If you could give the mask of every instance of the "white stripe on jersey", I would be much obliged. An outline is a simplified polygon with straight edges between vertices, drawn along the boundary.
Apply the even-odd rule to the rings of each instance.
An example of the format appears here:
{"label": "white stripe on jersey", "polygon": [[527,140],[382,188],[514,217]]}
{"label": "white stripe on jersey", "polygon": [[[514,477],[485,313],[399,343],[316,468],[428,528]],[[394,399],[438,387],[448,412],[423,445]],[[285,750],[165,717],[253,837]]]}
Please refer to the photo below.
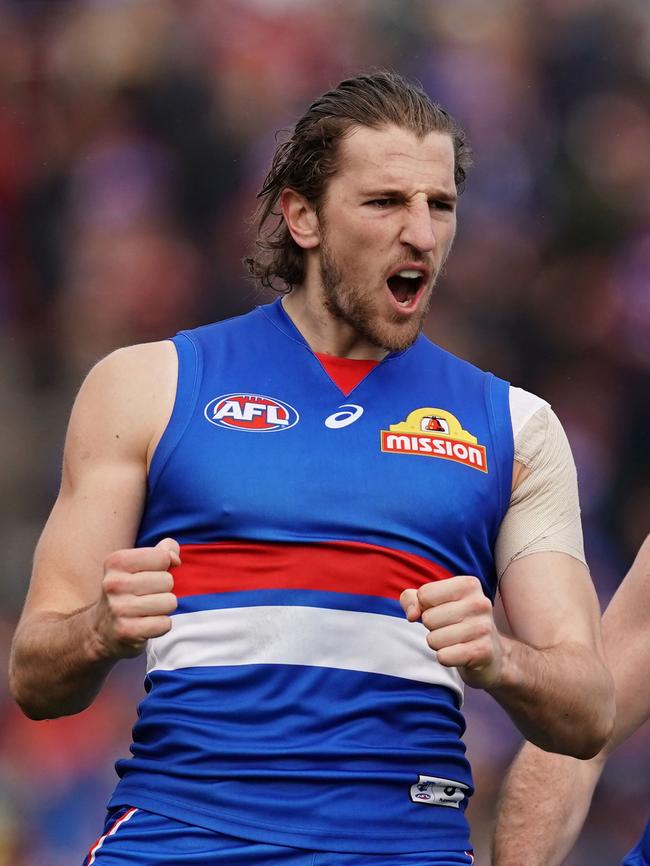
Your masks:
{"label": "white stripe on jersey", "polygon": [[171,631],[163,636],[149,641],[147,671],[209,666],[229,666],[251,664],[271,664],[315,666],[382,674],[444,686],[453,690],[462,704],[463,683],[456,669],[442,666],[426,643],[427,629],[420,622],[410,623],[404,618],[380,614],[297,606],[256,606],[251,607],[208,610],[178,614],[173,617]]}

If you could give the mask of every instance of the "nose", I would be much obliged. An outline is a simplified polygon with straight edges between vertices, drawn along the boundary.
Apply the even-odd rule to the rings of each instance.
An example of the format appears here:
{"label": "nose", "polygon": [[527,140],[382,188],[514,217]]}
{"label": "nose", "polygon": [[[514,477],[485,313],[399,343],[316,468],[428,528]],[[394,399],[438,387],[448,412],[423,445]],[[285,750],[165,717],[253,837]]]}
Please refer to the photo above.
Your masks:
{"label": "nose", "polygon": [[411,202],[403,211],[404,217],[400,240],[403,244],[408,245],[421,252],[432,252],[436,245],[433,222],[429,207],[428,201]]}

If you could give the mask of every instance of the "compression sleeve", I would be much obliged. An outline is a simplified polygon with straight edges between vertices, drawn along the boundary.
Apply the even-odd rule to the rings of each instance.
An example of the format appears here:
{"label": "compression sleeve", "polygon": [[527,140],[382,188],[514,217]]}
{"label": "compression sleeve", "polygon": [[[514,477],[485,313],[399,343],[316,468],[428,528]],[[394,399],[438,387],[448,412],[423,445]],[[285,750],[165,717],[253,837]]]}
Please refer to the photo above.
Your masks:
{"label": "compression sleeve", "polygon": [[548,404],[521,390],[512,388],[511,399],[515,453],[515,460],[526,466],[525,476],[512,493],[509,507],[500,528],[495,547],[495,560],[499,578],[512,561],[535,552],[564,552],[585,563],[580,515],[576,469],[568,440],[559,420]]}

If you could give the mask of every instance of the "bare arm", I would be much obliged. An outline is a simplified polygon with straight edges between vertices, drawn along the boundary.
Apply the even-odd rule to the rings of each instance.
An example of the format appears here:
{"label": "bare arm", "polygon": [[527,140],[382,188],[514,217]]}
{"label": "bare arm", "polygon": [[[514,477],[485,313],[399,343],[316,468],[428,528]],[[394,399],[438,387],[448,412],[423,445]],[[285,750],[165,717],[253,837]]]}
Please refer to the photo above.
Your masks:
{"label": "bare arm", "polygon": [[99,363],[89,375],[76,400],[67,434],[61,490],[37,547],[32,578],[23,613],[16,631],[10,660],[10,687],[15,698],[29,717],[44,718],[77,712],[90,704],[117,659],[142,651],[147,638],[169,630],[169,614],[175,607],[169,568],[178,562],[178,545],[168,540],[155,548],[132,550],[144,502],[148,460],[171,411],[176,372],[174,347],[168,342],[120,350]]}
{"label": "bare arm", "polygon": [[496,541],[495,562],[501,575],[500,591],[513,637],[501,634],[496,627],[491,606],[475,576],[460,576],[403,593],[402,602],[410,620],[420,618],[429,631],[428,642],[443,665],[456,666],[467,684],[489,691],[504,708],[527,739],[543,748],[587,759],[600,750],[610,733],[614,714],[612,681],[603,661],[599,610],[593,585],[583,560],[577,478],[568,440],[557,417],[543,401],[519,389],[510,389],[515,445],[512,496]]}
{"label": "bare arm", "polygon": [[429,630],[427,639],[442,665],[457,667],[466,684],[487,690],[504,708],[527,739],[546,749],[589,758],[601,749],[611,732],[614,712],[612,679],[603,661],[599,623],[599,610],[594,589],[584,564],[563,553],[535,553],[512,562],[502,577],[501,594],[513,637],[502,634],[496,628],[490,601],[484,596],[478,579],[470,576],[458,576],[403,593],[402,601],[410,621],[420,618]]}
{"label": "bare arm", "polygon": [[499,680],[487,689],[504,708],[527,739],[545,750],[565,753],[581,758],[590,757],[601,749],[611,733],[614,716],[613,686],[610,674],[604,662],[600,630],[600,610],[593,585],[585,565],[568,555],[555,553],[537,553],[517,560],[508,567],[501,581],[502,601],[514,638],[502,637],[503,654]]}
{"label": "bare arm", "polygon": [[603,617],[603,638],[606,657],[614,678],[617,715],[612,738],[603,751],[590,761],[580,762],[564,756],[548,754],[526,743],[510,769],[501,796],[494,841],[493,865],[501,866],[559,866],[570,852],[584,823],[594,790],[608,755],[631,735],[650,715],[650,690],[639,687],[639,675],[650,667],[650,641],[648,627],[650,620],[650,535],[643,544],[631,569],[614,596]]}

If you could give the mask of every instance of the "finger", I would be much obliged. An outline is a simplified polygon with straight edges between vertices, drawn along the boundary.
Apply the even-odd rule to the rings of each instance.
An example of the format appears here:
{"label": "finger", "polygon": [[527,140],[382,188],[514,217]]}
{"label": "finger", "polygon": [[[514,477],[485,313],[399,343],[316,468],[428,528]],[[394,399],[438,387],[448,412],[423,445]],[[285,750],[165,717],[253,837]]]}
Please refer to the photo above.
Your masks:
{"label": "finger", "polygon": [[148,640],[161,636],[169,632],[172,626],[172,618],[166,615],[124,619],[116,624],[115,635],[120,642],[126,645],[137,646]]}
{"label": "finger", "polygon": [[479,637],[476,633],[471,623],[461,622],[460,623],[436,629],[429,632],[426,637],[427,643],[431,649],[438,651],[442,649],[466,644]]}
{"label": "finger", "polygon": [[140,571],[133,573],[125,571],[108,571],[103,580],[103,590],[108,595],[128,595],[141,596],[158,593],[168,593],[173,590],[174,578],[168,571]]}
{"label": "finger", "polygon": [[417,590],[419,606],[422,610],[448,602],[461,600],[470,596],[485,597],[480,582],[476,577],[465,575],[457,575],[425,584]]}
{"label": "finger", "polygon": [[408,621],[412,622],[418,620],[421,615],[421,610],[418,601],[418,594],[416,589],[406,589],[401,594],[400,599],[400,603],[406,615]]}
{"label": "finger", "polygon": [[113,570],[134,573],[142,571],[166,571],[170,566],[174,551],[170,551],[166,546],[156,546],[121,550],[111,553],[104,561],[105,571]]}
{"label": "finger", "polygon": [[110,601],[110,609],[113,617],[123,619],[167,615],[171,614],[177,608],[178,602],[173,593],[157,593],[138,596],[134,595],[126,595],[114,596]]}
{"label": "finger", "polygon": [[447,602],[423,609],[421,618],[424,625],[430,630],[438,629],[461,622],[469,617],[469,612],[465,604],[461,601],[455,601],[451,602]]}
{"label": "finger", "polygon": [[170,555],[170,566],[175,567],[181,565],[180,552],[180,544],[174,539],[168,537],[163,539],[156,545],[155,549],[160,549],[168,551]]}
{"label": "finger", "polygon": [[483,640],[475,640],[465,643],[461,643],[441,648],[437,653],[437,659],[443,665],[449,667],[467,668],[477,671],[490,666],[494,661],[494,655],[491,645]]}

